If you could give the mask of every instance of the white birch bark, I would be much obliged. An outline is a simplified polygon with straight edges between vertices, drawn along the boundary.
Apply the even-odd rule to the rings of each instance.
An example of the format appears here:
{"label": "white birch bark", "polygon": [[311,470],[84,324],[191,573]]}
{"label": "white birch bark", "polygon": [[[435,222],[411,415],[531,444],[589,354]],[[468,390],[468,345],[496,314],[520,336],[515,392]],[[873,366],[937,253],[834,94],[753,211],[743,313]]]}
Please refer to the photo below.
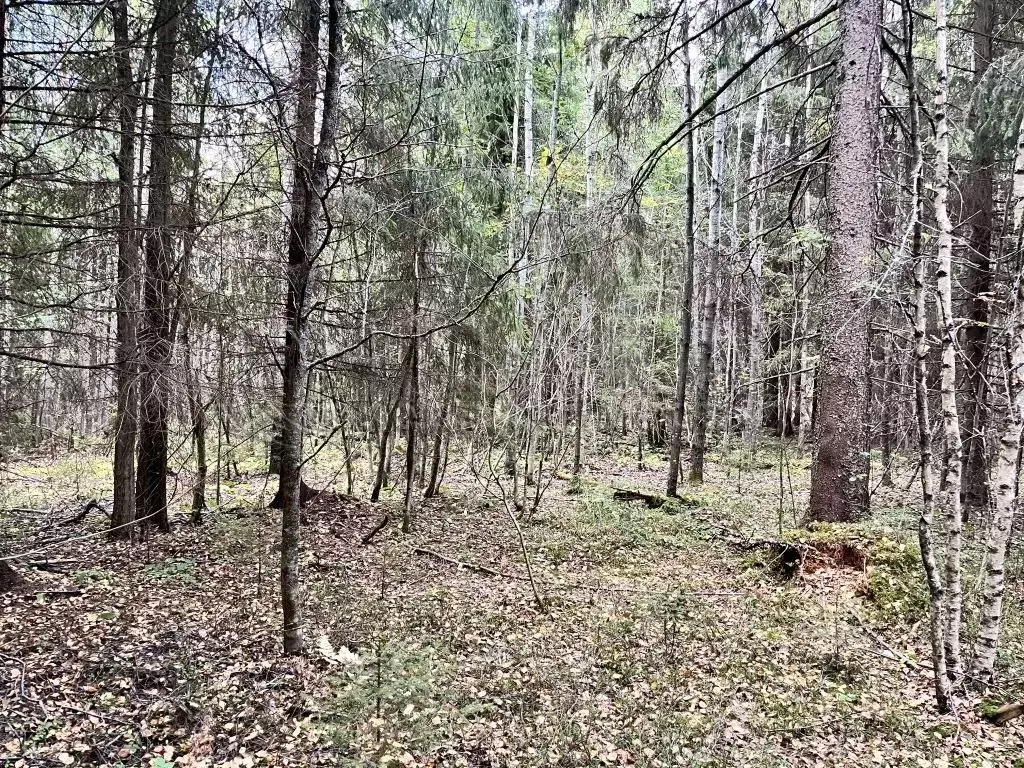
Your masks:
{"label": "white birch bark", "polygon": [[[1018,475],[1024,426],[1024,276],[1017,274],[1006,325],[1007,341],[1007,356],[1005,374],[1005,385],[1008,407],[1004,423],[1000,433],[992,473],[994,483],[993,516],[986,543],[986,562],[983,580],[979,628],[971,671],[972,681],[982,686],[988,685],[993,677],[1002,620],[1002,605],[1005,586],[1005,567],[1006,553],[1018,501]],[[1014,169],[1013,208],[1019,248],[1024,220],[1024,121],[1021,122]]]}
{"label": "white birch bark", "polygon": [[944,442],[944,466],[946,475],[945,504],[948,520],[946,571],[946,627],[944,640],[947,665],[950,676],[956,681],[961,673],[960,633],[962,612],[962,517],[960,504],[962,452],[960,426],[956,400],[956,364],[958,328],[953,314],[952,291],[952,236],[953,228],[948,209],[949,181],[949,124],[947,112],[948,91],[947,28],[945,0],[936,0],[936,65],[937,83],[935,95],[936,147],[934,208],[938,231],[936,280],[938,297],[939,328],[942,340],[941,375],[941,399]]}

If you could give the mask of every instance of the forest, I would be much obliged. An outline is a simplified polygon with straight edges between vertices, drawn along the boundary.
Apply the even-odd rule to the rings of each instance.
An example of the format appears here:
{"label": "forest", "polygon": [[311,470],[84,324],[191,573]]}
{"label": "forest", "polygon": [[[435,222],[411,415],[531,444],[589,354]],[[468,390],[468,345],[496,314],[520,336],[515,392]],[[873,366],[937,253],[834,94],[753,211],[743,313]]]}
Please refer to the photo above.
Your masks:
{"label": "forest", "polygon": [[1024,8],[1002,0],[0,0],[0,766],[353,766],[876,766],[1024,768],[1024,523],[1018,513],[1024,429]]}

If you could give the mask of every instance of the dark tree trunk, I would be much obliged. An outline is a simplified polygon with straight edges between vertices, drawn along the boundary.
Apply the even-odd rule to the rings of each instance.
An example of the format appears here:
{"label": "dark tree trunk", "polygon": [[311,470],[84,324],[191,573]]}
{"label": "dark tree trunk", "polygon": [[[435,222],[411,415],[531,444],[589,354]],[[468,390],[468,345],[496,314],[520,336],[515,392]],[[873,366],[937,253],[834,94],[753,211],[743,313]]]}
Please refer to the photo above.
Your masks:
{"label": "dark tree trunk", "polygon": [[815,521],[854,521],[868,515],[868,468],[864,423],[868,400],[868,334],[870,307],[870,283],[875,219],[874,188],[876,181],[875,137],[879,112],[879,32],[881,21],[880,0],[849,0],[840,11],[841,46],[839,92],[828,181],[828,211],[831,240],[825,263],[825,284],[820,309],[821,365],[818,389],[818,412],[809,517]]}
{"label": "dark tree trunk", "polygon": [[[216,49],[214,49],[199,97],[200,108],[192,150],[192,166],[186,202],[188,228],[183,239],[183,251],[178,279],[178,298],[172,327],[183,317],[181,334],[185,385],[196,465],[196,473],[193,488],[190,522],[194,525],[201,525],[203,511],[207,508],[205,496],[208,470],[206,452],[206,411],[203,403],[198,371],[194,364],[192,341],[193,318],[194,314],[189,283],[192,261],[198,229],[198,191],[201,166],[202,142],[206,124],[207,106],[215,63]],[[219,14],[216,21],[219,27]]]}
{"label": "dark tree trunk", "polygon": [[410,345],[403,359],[401,367],[399,387],[394,400],[388,410],[386,420],[380,435],[378,464],[374,487],[371,492],[370,501],[375,502],[379,501],[380,494],[386,484],[390,459],[389,445],[394,431],[398,410],[401,404],[406,385],[408,380],[410,363],[412,355],[412,346]]}
{"label": "dark tree trunk", "polygon": [[170,530],[167,507],[168,411],[170,363],[173,343],[168,305],[174,265],[171,223],[172,191],[172,158],[175,147],[172,120],[173,83],[178,37],[178,0],[162,0],[157,9],[155,47],[156,51],[152,107],[152,126],[149,207],[146,229],[143,327],[139,335],[141,366],[140,390],[141,394],[136,491],[137,518],[141,524],[166,532]]}
{"label": "dark tree trunk", "polygon": [[452,339],[449,346],[448,377],[434,436],[431,463],[427,485],[424,496],[430,498],[437,495],[441,468],[446,424],[454,397],[458,355],[458,344]]}
{"label": "dark tree trunk", "polygon": [[207,508],[205,496],[208,470],[206,451],[206,412],[202,400],[197,371],[194,366],[191,336],[192,315],[191,308],[185,308],[186,316],[182,326],[181,336],[183,351],[183,363],[187,401],[192,427],[192,439],[196,465],[196,474],[193,487],[190,522],[194,525],[200,525],[202,521],[202,513]]}
{"label": "dark tree trunk", "polygon": [[315,258],[319,245],[321,215],[327,190],[327,170],[338,121],[341,30],[341,0],[329,0],[327,66],[319,142],[314,146],[319,66],[320,0],[308,0],[303,10],[297,79],[298,98],[295,119],[294,172],[292,184],[288,242],[287,287],[281,421],[279,494],[282,505],[281,586],[283,620],[283,649],[286,654],[300,654],[304,647],[302,628],[302,600],[299,567],[301,539],[301,476],[303,424],[307,368],[304,356],[307,304]]}
{"label": "dark tree trunk", "polygon": [[[991,255],[994,202],[994,145],[982,126],[984,115],[979,113],[975,97],[969,117],[973,131],[971,168],[963,187],[963,208],[967,230],[966,274],[962,278],[967,296],[963,312],[967,322],[963,333],[964,380],[961,388],[965,393],[961,426],[963,458],[963,511],[965,515],[985,509],[988,502],[985,445],[983,436],[987,423],[985,362],[988,343],[989,299],[992,289]],[[973,44],[975,65],[974,78],[975,88],[981,85],[993,56],[993,34],[995,17],[992,0],[974,0]]]}
{"label": "dark tree trunk", "polygon": [[[666,491],[670,496],[677,493],[686,410],[685,405],[692,335],[694,282],[695,230],[694,139],[693,132],[689,131],[686,139],[687,147],[685,165],[684,235],[682,262],[680,271],[682,281],[678,312],[678,344],[676,366],[676,385],[672,429],[669,450],[669,461]],[[684,84],[683,89],[684,108],[688,117],[692,111],[691,65],[688,46],[684,46],[683,57]],[[684,24],[682,32],[684,37],[688,36],[689,24]]]}
{"label": "dark tree trunk", "polygon": [[420,414],[420,342],[419,335],[420,289],[420,246],[418,237],[413,252],[413,283],[412,314],[410,334],[409,393],[407,408],[406,457],[406,485],[403,508],[402,532],[409,533],[412,529],[412,519],[415,502],[417,474],[416,467],[416,447]]}
{"label": "dark tree trunk", "polygon": [[113,32],[115,39],[115,67],[119,93],[119,148],[117,161],[119,186],[118,215],[118,240],[116,304],[116,378],[117,396],[114,426],[113,501],[110,532],[113,538],[126,538],[130,536],[135,515],[135,456],[138,414],[137,375],[137,320],[139,283],[138,242],[135,227],[135,138],[136,120],[139,98],[132,71],[127,0],[117,0],[111,7]]}

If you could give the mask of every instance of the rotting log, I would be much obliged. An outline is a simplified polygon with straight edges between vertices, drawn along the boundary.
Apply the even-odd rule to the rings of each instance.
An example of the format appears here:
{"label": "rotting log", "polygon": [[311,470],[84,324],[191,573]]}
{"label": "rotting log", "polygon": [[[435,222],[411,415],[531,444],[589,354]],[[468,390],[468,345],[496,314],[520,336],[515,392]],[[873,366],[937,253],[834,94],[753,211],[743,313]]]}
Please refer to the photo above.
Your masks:
{"label": "rotting log", "polygon": [[1017,702],[1003,705],[994,711],[983,713],[983,718],[992,723],[998,725],[1004,724],[1018,717],[1024,716],[1024,702]]}
{"label": "rotting log", "polygon": [[662,507],[666,502],[666,498],[663,494],[642,492],[635,490],[615,488],[613,495],[613,499],[621,502],[634,502],[638,501],[644,503],[648,508],[655,509]]}

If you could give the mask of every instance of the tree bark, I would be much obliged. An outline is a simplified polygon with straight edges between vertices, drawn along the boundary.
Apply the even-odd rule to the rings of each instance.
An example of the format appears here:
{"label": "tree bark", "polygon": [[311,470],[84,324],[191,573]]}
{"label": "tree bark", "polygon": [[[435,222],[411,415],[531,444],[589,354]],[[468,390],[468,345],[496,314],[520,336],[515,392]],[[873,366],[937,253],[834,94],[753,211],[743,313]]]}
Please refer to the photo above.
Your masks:
{"label": "tree bark", "polygon": [[412,271],[413,289],[410,337],[409,386],[406,443],[406,484],[403,508],[402,533],[412,532],[412,521],[416,495],[416,447],[420,417],[420,342],[419,335],[420,291],[420,270],[421,248],[420,238],[417,234],[412,256]]}
{"label": "tree bark", "polygon": [[[1001,430],[992,473],[994,486],[993,515],[986,542],[986,565],[983,579],[979,628],[971,671],[972,681],[981,686],[989,685],[993,677],[1002,620],[1006,554],[1015,514],[1019,502],[1018,489],[1024,421],[1024,279],[1018,270],[1009,303],[1010,309],[1006,324],[1007,346],[1004,375],[1007,400],[1007,413]],[[1014,170],[1012,200],[1018,254],[1024,239],[1024,126],[1023,120],[1020,127]]]}
{"label": "tree bark", "polygon": [[[964,515],[981,512],[988,507],[987,462],[984,435],[987,424],[987,389],[985,371],[989,332],[989,295],[992,289],[991,254],[994,204],[993,153],[991,138],[985,135],[982,125],[985,116],[978,111],[978,97],[972,99],[968,118],[973,131],[971,146],[971,167],[963,186],[963,209],[968,229],[966,261],[966,274],[963,279],[966,295],[965,318],[967,322],[963,335],[963,388],[966,392],[961,429],[964,461],[962,491]],[[974,68],[974,88],[979,91],[993,57],[993,34],[995,23],[993,0],[974,0],[973,40]]]}
{"label": "tree bark", "polygon": [[825,285],[820,306],[821,367],[818,385],[818,411],[809,518],[820,521],[855,521],[868,515],[868,464],[866,455],[864,420],[867,404],[867,336],[870,308],[869,287],[875,221],[874,188],[876,176],[875,136],[879,117],[879,32],[881,24],[881,3],[877,0],[848,0],[840,11],[841,58],[837,113],[832,141],[832,156],[828,177],[830,242],[825,262]]}
{"label": "tree bark", "polygon": [[375,481],[370,497],[371,502],[377,502],[386,483],[389,459],[389,442],[393,434],[397,417],[397,413],[402,401],[409,375],[412,348],[411,343],[402,359],[399,385],[394,401],[388,408],[384,424],[380,435],[378,465]]}
{"label": "tree bark", "polygon": [[328,43],[326,73],[319,141],[314,148],[319,63],[321,0],[306,0],[301,21],[297,81],[298,85],[291,208],[289,225],[282,410],[281,463],[279,494],[282,502],[281,589],[283,617],[283,646],[285,654],[298,654],[303,651],[302,618],[302,599],[299,566],[301,539],[301,473],[305,388],[307,370],[304,355],[308,292],[312,283],[323,206],[327,191],[327,171],[338,123],[340,87],[342,9],[340,0],[328,0]]}
{"label": "tree bark", "polygon": [[171,335],[169,300],[174,268],[171,212],[172,204],[172,162],[176,141],[173,131],[173,84],[178,40],[179,0],[162,0],[157,7],[155,47],[150,174],[143,294],[143,325],[138,339],[141,361],[140,391],[142,395],[140,407],[136,493],[137,518],[142,525],[169,532],[166,483],[168,454],[169,381],[173,339]]}
{"label": "tree bark", "polygon": [[911,257],[914,267],[915,310],[914,315],[914,386],[920,456],[920,471],[922,494],[922,509],[918,522],[918,539],[929,592],[929,620],[933,674],[938,709],[944,713],[950,710],[952,700],[950,683],[947,673],[944,642],[945,630],[945,592],[935,554],[933,454],[928,394],[928,365],[929,345],[927,341],[928,294],[926,288],[926,261],[922,252],[923,199],[923,153],[920,136],[919,104],[916,89],[916,67],[913,53],[914,21],[910,0],[904,0],[903,19],[905,51],[904,60],[908,75],[909,127],[911,146],[911,156],[908,171],[911,190]]}
{"label": "tree bark", "polygon": [[953,312],[952,289],[952,223],[948,212],[950,142],[947,109],[948,98],[947,27],[945,0],[936,0],[936,65],[937,83],[935,95],[936,148],[934,209],[938,232],[936,274],[939,330],[942,338],[941,375],[941,398],[944,439],[944,463],[946,504],[949,521],[946,558],[946,628],[944,638],[948,673],[955,682],[960,677],[960,630],[962,607],[961,561],[962,557],[962,519],[960,503],[962,461],[960,424],[956,398],[956,367],[958,326]]}
{"label": "tree bark", "polygon": [[438,492],[446,425],[454,396],[455,392],[455,379],[457,371],[458,353],[458,346],[453,337],[449,342],[448,376],[446,382],[433,443],[431,463],[427,486],[424,495],[426,499],[436,496]]}
{"label": "tree bark", "polygon": [[[709,200],[708,253],[705,265],[701,320],[701,332],[698,344],[698,365],[694,406],[694,429],[691,446],[689,479],[693,483],[703,483],[706,442],[709,420],[711,384],[714,372],[713,349],[718,315],[719,283],[719,269],[721,257],[721,226],[723,203],[723,185],[725,169],[725,144],[728,115],[723,111],[724,95],[716,98]],[[715,78],[719,89],[723,88],[727,75],[724,58],[720,57]]]}
{"label": "tree bark", "polygon": [[119,92],[118,207],[118,239],[116,305],[116,379],[117,395],[114,425],[113,498],[110,533],[113,538],[130,538],[135,515],[135,456],[138,415],[137,366],[137,324],[139,281],[138,240],[136,229],[135,192],[135,134],[139,97],[132,70],[127,0],[117,0],[111,5],[112,25],[115,41],[115,70]]}
{"label": "tree bark", "polygon": [[[762,288],[764,253],[760,236],[761,192],[754,190],[749,209],[747,230],[750,252],[750,320],[749,343],[749,383],[747,397],[747,441],[753,451],[760,439],[764,413],[764,298]],[[763,89],[757,101],[748,177],[756,184],[760,185],[759,177],[762,165],[762,153],[767,128],[766,124],[769,92]]]}

